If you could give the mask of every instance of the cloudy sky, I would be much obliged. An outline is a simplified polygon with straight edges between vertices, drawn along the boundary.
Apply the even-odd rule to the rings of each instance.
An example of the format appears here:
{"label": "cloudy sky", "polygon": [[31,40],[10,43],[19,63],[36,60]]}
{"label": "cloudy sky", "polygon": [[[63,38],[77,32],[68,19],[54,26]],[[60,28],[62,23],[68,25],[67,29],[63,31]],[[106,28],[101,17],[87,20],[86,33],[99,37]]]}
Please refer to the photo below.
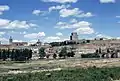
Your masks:
{"label": "cloudy sky", "polygon": [[101,37],[113,38],[112,37],[116,38],[120,38],[120,0],[0,0],[0,41],[2,41],[2,43],[7,43],[10,36],[12,36],[15,42],[16,41],[21,41],[36,42],[37,39],[39,39],[43,42],[60,41],[69,39],[69,36],[71,32],[77,32],[79,35],[79,39]]}

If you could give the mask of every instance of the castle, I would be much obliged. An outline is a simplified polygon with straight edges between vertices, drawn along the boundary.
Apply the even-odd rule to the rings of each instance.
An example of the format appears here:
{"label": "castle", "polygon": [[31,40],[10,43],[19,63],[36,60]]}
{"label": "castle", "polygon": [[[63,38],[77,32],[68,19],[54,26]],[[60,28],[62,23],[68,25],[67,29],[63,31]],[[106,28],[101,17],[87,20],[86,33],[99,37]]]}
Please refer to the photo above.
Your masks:
{"label": "castle", "polygon": [[13,40],[11,36],[9,39],[9,44],[0,44],[0,49],[30,49],[34,51],[37,50],[38,53],[38,50],[42,47],[46,48],[47,52],[52,50],[51,49],[54,51],[53,52],[57,51],[61,51],[59,50],[63,47],[67,47],[69,49],[74,48],[72,49],[76,54],[77,55],[90,53],[94,53],[96,50],[97,49],[102,48],[100,49],[104,50],[108,48],[119,48],[120,46],[120,39],[106,39],[102,38],[90,40],[84,40],[86,39],[82,40],[80,40],[79,41],[78,36],[76,32],[72,32],[74,33],[71,33],[70,38],[70,40],[66,40],[65,42],[67,43],[70,42],[74,42],[74,43],[73,45],[69,45],[57,46],[51,48],[51,45],[47,43],[47,45],[42,45],[39,39],[38,40],[35,44],[28,45],[28,42],[13,42]]}

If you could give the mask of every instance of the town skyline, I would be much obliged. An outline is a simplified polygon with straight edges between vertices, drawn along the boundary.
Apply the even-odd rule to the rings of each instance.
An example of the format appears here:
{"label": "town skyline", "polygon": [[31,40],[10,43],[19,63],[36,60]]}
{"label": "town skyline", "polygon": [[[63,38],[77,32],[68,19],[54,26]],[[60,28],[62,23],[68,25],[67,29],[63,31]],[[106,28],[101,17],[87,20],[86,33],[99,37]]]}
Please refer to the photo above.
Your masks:
{"label": "town skyline", "polygon": [[1,0],[0,3],[0,41],[3,43],[8,43],[8,40],[11,35],[15,40],[13,41],[16,42],[20,42],[24,41],[31,42],[35,42],[39,39],[43,42],[48,42],[69,40],[70,33],[73,32],[77,32],[79,36],[79,39],[94,38],[98,37],[115,38],[120,38],[120,31],[119,33],[120,27],[120,12],[119,8],[120,2],[119,0],[85,0],[87,1],[81,0],[34,0],[36,1],[28,0],[23,0],[19,1],[13,0],[12,1],[6,0]]}

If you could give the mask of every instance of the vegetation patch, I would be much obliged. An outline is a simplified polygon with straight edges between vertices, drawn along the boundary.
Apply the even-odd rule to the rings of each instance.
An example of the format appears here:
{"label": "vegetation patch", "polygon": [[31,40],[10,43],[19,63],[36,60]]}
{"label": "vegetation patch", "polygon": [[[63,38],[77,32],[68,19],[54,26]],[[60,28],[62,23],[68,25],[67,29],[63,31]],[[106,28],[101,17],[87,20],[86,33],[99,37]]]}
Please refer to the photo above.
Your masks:
{"label": "vegetation patch", "polygon": [[81,54],[81,57],[84,58],[100,58],[100,55],[96,53],[89,53],[87,54]]}
{"label": "vegetation patch", "polygon": [[119,80],[120,78],[120,67],[104,68],[100,68],[93,67],[89,68],[86,68],[88,69],[82,68],[69,68],[58,71],[48,71],[44,72],[32,73],[23,74],[11,75],[4,75],[0,76],[0,81],[108,81]]}

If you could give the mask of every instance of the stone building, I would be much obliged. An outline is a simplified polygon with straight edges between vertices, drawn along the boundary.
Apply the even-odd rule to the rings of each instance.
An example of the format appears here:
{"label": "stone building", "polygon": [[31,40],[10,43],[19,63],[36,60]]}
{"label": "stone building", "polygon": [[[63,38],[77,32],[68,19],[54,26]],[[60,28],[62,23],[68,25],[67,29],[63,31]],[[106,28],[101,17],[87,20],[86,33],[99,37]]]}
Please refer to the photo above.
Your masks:
{"label": "stone building", "polygon": [[72,32],[70,36],[70,40],[73,41],[78,41],[78,37],[77,32]]}

